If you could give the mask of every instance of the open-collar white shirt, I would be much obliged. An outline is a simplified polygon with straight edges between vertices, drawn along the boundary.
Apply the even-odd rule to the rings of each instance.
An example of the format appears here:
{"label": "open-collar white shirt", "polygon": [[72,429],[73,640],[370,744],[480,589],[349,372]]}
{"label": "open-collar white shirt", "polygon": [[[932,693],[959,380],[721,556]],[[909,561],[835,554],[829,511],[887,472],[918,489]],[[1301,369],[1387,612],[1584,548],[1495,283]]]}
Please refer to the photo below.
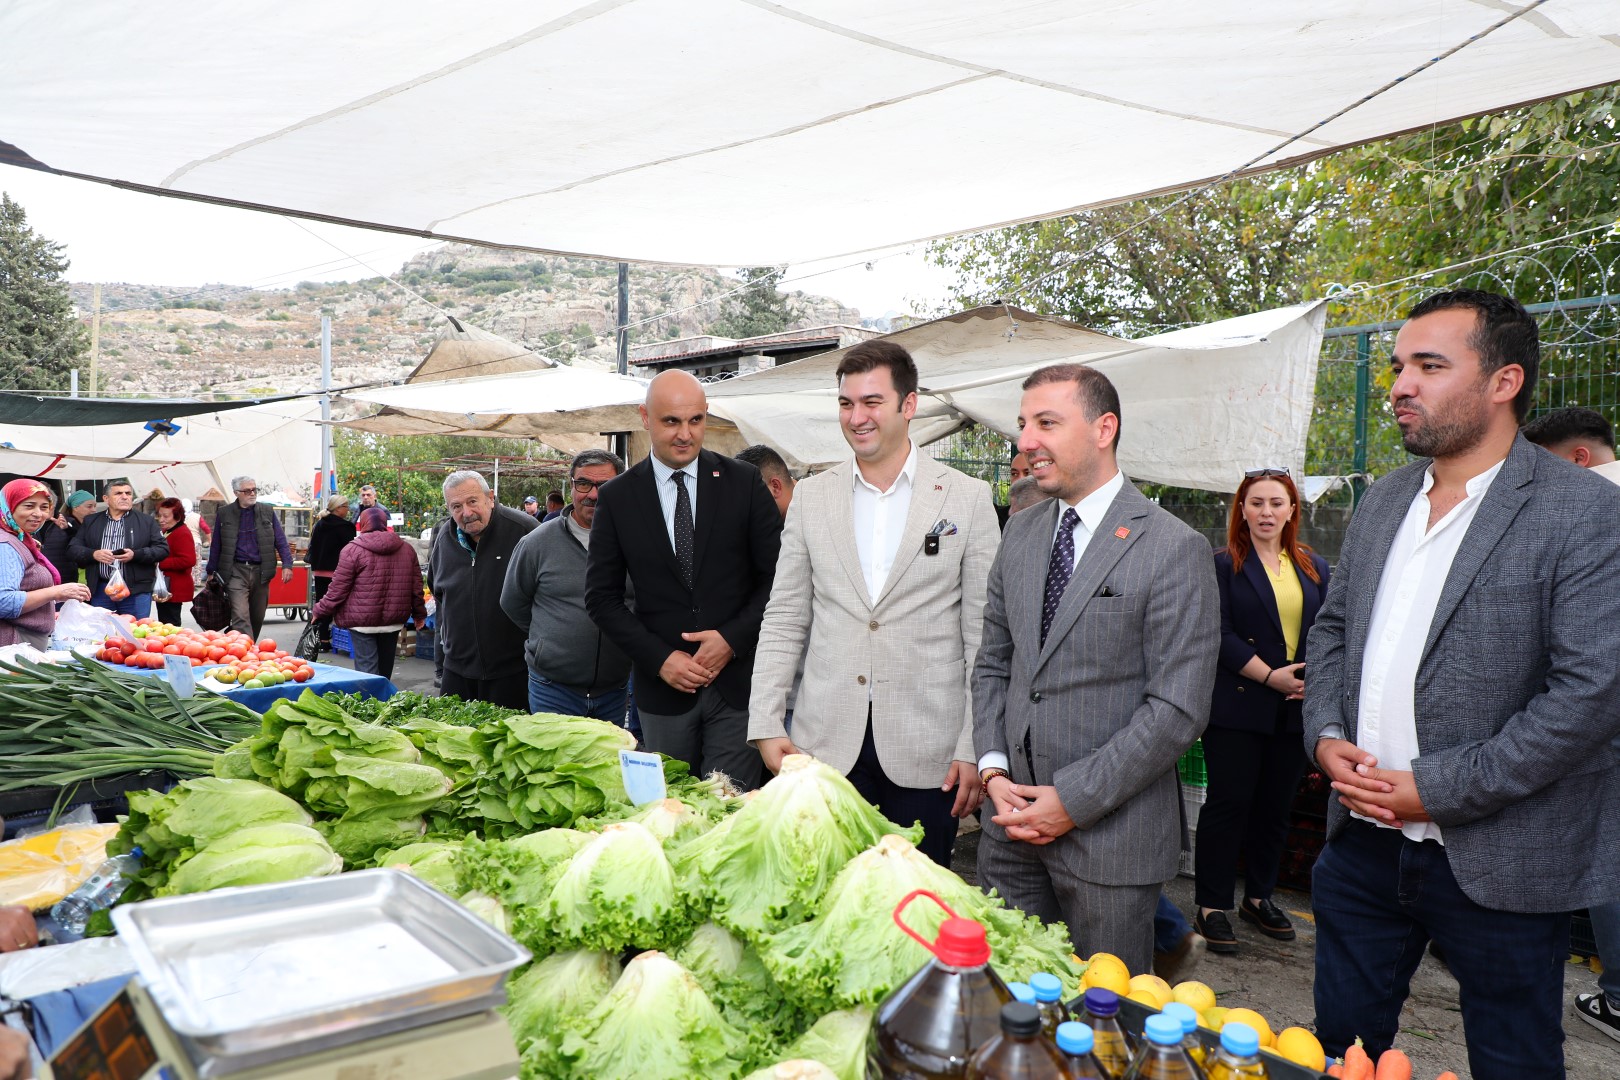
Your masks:
{"label": "open-collar white shirt", "polygon": [[[1365,645],[1359,696],[1356,746],[1376,757],[1380,768],[1407,772],[1420,752],[1415,717],[1415,684],[1425,645],[1451,565],[1489,487],[1502,468],[1502,462],[1467,481],[1465,498],[1429,529],[1430,493],[1434,481],[1432,464],[1390,546],[1375,599]],[[1407,838],[1419,842],[1431,839],[1443,842],[1440,827],[1432,822],[1408,822],[1401,830]]]}
{"label": "open-collar white shirt", "polygon": [[896,559],[900,541],[907,519],[913,492],[917,460],[917,448],[912,442],[904,467],[888,489],[880,490],[865,478],[857,458],[852,469],[852,503],[853,523],[858,554],[870,601],[874,603],[882,592]]}

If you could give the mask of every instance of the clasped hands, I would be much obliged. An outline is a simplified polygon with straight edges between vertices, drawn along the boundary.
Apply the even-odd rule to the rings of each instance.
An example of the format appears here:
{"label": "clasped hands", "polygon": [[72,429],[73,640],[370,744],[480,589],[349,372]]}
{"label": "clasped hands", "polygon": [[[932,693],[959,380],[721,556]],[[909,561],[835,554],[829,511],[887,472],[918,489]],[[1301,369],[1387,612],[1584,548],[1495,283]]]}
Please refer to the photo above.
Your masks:
{"label": "clasped hands", "polygon": [[711,684],[735,653],[717,629],[682,634],[683,640],[700,644],[697,651],[691,654],[678,650],[672,651],[661,667],[659,673],[660,678],[673,688],[686,693],[695,693],[703,687]]}
{"label": "clasped hands", "polygon": [[1076,827],[1063,805],[1054,786],[1023,785],[1013,782],[1009,777],[997,775],[991,778],[986,790],[997,811],[991,820],[1004,829],[1010,839],[1041,845],[1047,844]]}
{"label": "clasped hands", "polygon": [[1347,740],[1327,738],[1317,741],[1316,756],[1338,795],[1340,803],[1352,811],[1379,822],[1398,828],[1409,822],[1427,822],[1431,820],[1416,789],[1414,774],[1410,771],[1379,769],[1376,758]]}

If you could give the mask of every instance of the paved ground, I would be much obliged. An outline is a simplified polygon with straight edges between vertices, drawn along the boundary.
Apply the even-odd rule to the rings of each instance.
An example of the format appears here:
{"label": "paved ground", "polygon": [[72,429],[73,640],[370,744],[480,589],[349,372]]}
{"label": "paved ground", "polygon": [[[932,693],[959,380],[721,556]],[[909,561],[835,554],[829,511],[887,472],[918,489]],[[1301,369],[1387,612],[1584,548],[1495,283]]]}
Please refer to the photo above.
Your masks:
{"label": "paved ground", "polygon": [[[1278,943],[1265,938],[1240,921],[1236,923],[1242,951],[1235,957],[1207,956],[1194,976],[1214,988],[1222,1005],[1254,1008],[1267,1018],[1275,1030],[1294,1025],[1310,1027],[1313,1019],[1312,994],[1314,931],[1309,894],[1280,891],[1275,899],[1292,917],[1299,935],[1294,943]],[[1451,1069],[1463,1080],[1470,1079],[1455,982],[1440,963],[1426,956],[1414,979],[1397,1044],[1415,1061],[1414,1080],[1433,1080],[1442,1070]],[[1620,1045],[1573,1016],[1574,995],[1595,990],[1595,975],[1584,965],[1571,964],[1565,967],[1566,1027],[1566,1067],[1570,1080],[1614,1080],[1620,1076]],[[392,679],[398,688],[433,693],[433,662],[401,656]],[[976,881],[974,865],[978,834],[966,833],[958,840],[955,868],[968,881]],[[1192,881],[1179,877],[1170,885],[1170,896],[1184,912],[1192,912]],[[268,634],[295,640],[301,626],[271,618],[265,626]],[[322,655],[324,661],[351,667],[347,657]]]}

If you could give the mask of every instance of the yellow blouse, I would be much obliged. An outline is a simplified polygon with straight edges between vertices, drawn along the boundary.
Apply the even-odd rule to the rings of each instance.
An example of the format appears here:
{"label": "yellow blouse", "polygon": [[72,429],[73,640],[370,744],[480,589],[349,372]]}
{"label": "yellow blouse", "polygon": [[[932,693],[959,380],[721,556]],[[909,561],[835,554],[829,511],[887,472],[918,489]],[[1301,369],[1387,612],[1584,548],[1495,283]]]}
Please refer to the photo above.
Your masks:
{"label": "yellow blouse", "polygon": [[1278,572],[1274,572],[1261,560],[1271,584],[1280,617],[1286,648],[1287,661],[1292,662],[1296,656],[1300,639],[1303,616],[1303,591],[1295,570],[1287,554],[1283,551],[1280,555]]}

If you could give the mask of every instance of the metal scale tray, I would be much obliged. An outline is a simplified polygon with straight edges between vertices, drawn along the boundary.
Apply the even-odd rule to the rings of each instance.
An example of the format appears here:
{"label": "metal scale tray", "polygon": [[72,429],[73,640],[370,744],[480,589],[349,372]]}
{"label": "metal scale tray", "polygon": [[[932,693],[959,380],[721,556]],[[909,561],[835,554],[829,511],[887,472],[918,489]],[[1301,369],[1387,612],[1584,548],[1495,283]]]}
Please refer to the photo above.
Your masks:
{"label": "metal scale tray", "polygon": [[425,883],[398,871],[379,868],[320,878],[147,901],[113,909],[113,920],[152,999],[204,1075],[223,1075],[487,1010],[504,1002],[506,975],[531,959],[528,951]]}

